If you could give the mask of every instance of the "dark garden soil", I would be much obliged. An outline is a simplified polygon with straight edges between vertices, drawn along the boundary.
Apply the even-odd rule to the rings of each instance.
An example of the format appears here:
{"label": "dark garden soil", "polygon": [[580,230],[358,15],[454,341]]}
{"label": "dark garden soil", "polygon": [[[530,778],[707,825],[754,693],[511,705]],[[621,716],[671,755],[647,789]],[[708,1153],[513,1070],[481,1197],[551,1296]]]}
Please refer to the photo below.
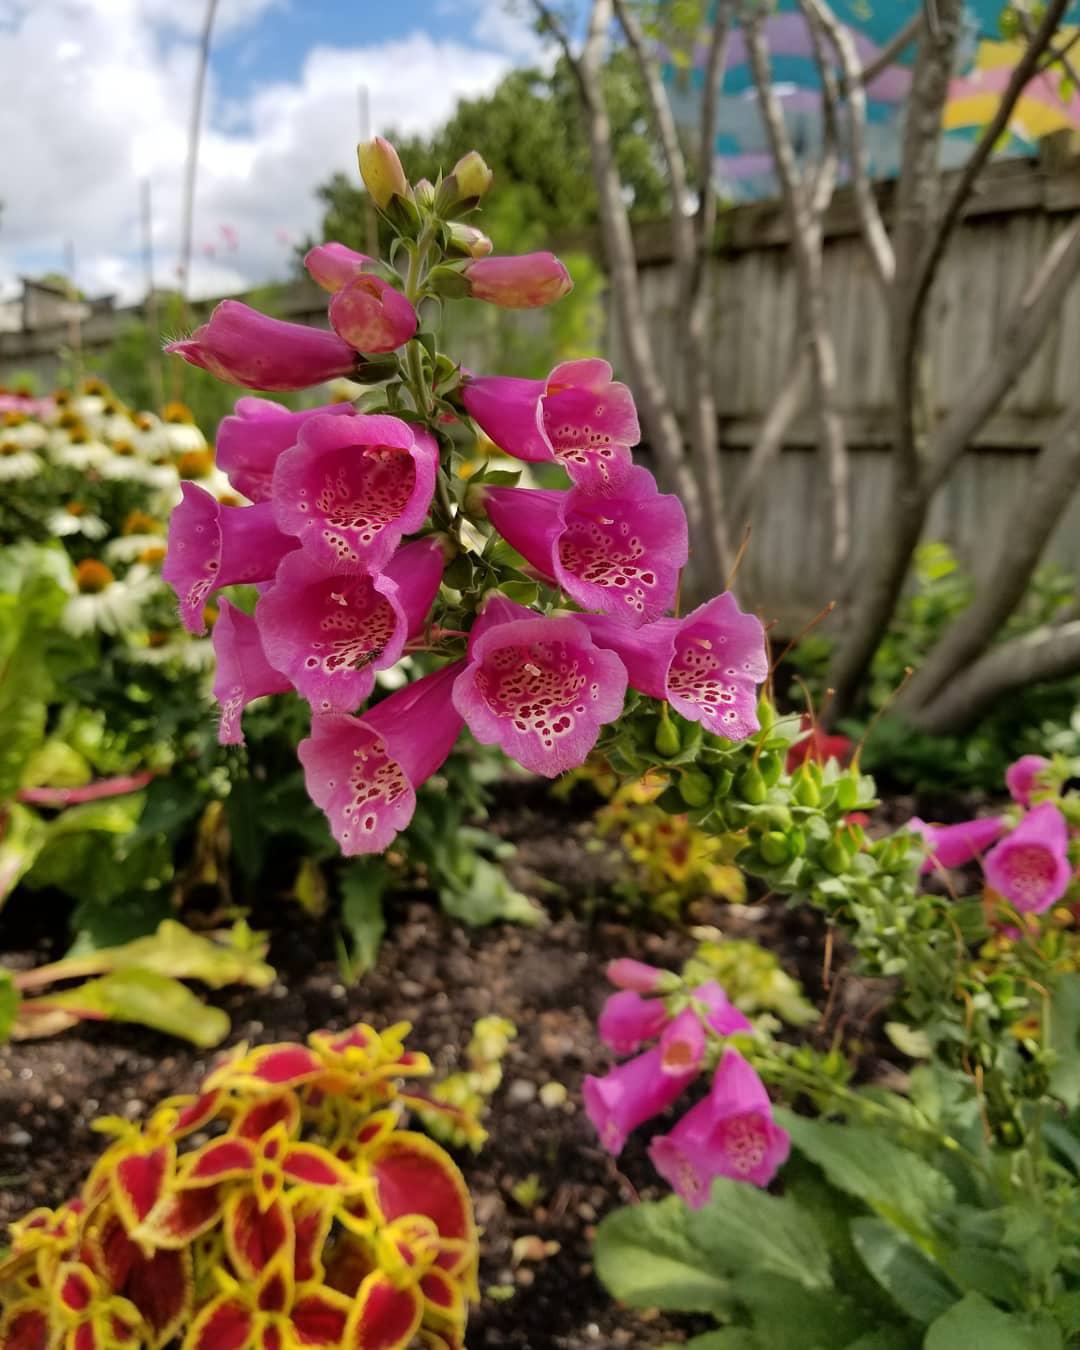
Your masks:
{"label": "dark garden soil", "polygon": [[[600,1148],[581,1106],[582,1075],[604,1072],[610,1060],[595,1036],[595,1018],[608,991],[602,972],[609,958],[630,955],[673,966],[695,945],[689,931],[651,933],[619,916],[603,898],[610,885],[609,863],[586,847],[580,807],[555,802],[531,784],[512,784],[501,791],[491,827],[519,845],[510,867],[516,884],[546,903],[552,922],[535,929],[502,926],[470,931],[450,922],[427,897],[399,900],[376,969],[349,989],[342,985],[329,934],[288,904],[264,908],[252,921],[271,932],[270,958],[280,977],[267,991],[224,991],[218,1000],[232,1018],[231,1040],[301,1040],[309,1030],[367,1020],[380,1027],[404,1019],[415,1024],[411,1044],[430,1053],[441,1073],[456,1069],[476,1018],[498,1013],[519,1028],[486,1124],[491,1137],[480,1154],[460,1157],[483,1231],[481,1286],[484,1300],[471,1319],[468,1340],[472,1350],[499,1347],[552,1350],[628,1347],[638,1350],[687,1339],[699,1327],[616,1307],[592,1274],[590,1241],[597,1219],[620,1202],[662,1195],[640,1139],[634,1137],[616,1166]],[[102,1146],[89,1121],[104,1113],[137,1118],[161,1096],[190,1089],[213,1056],[146,1030],[101,1024],[45,1041],[0,1047],[0,1229],[35,1205],[60,1203],[75,1188]],[[700,902],[689,923],[713,925],[772,947],[826,1014],[809,1039],[826,1046],[839,1029],[859,1059],[860,1078],[896,1078],[877,1029],[888,991],[844,974],[844,952],[834,951],[826,990],[824,931],[813,916],[767,899],[748,908]],[[59,935],[50,931],[39,901],[6,912],[0,962],[21,969],[51,954]],[[535,1173],[540,1202],[529,1211],[512,1198],[512,1188]],[[540,1090],[550,1082],[564,1083],[570,1094],[562,1105],[544,1106]],[[525,1259],[514,1262],[515,1239],[537,1237]]]}

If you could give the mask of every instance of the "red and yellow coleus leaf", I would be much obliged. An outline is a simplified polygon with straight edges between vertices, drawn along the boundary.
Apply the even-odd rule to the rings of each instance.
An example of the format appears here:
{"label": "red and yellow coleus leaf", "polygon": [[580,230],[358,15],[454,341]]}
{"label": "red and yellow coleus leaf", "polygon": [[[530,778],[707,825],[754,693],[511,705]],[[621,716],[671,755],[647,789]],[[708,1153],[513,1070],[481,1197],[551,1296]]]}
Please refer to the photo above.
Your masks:
{"label": "red and yellow coleus leaf", "polygon": [[187,1246],[209,1230],[219,1221],[225,1189],[216,1185],[191,1189],[179,1188],[167,1194],[143,1224],[132,1235],[135,1240],[156,1248],[176,1249]]}
{"label": "red and yellow coleus leaf", "polygon": [[376,1270],[365,1278],[358,1291],[349,1319],[343,1344],[351,1350],[405,1350],[420,1327],[423,1315],[423,1301],[415,1287],[398,1288],[388,1276]]}
{"label": "red and yellow coleus leaf", "polygon": [[134,1305],[152,1333],[151,1346],[163,1346],[178,1332],[190,1313],[194,1295],[194,1287],[191,1250],[160,1249],[147,1254],[128,1236],[119,1217],[111,1214],[104,1220],[95,1236],[100,1271],[113,1292],[124,1297]]}
{"label": "red and yellow coleus leaf", "polygon": [[58,1324],[60,1341],[65,1350],[116,1350],[116,1346],[156,1344],[153,1335],[133,1302],[109,1291],[85,1264],[72,1262],[59,1268],[52,1294],[51,1308]]}
{"label": "red and yellow coleus leaf", "polygon": [[4,1309],[0,1324],[0,1350],[49,1350],[49,1320],[46,1306],[41,1298],[33,1299],[21,1299]]}
{"label": "red and yellow coleus leaf", "polygon": [[431,1218],[440,1236],[475,1245],[476,1235],[469,1194],[462,1174],[445,1150],[426,1136],[402,1130],[386,1137],[370,1152],[368,1161],[373,1182],[373,1199],[383,1220],[389,1222],[407,1215],[417,1214]]}
{"label": "red and yellow coleus leaf", "polygon": [[116,1157],[110,1174],[110,1193],[127,1230],[132,1233],[146,1220],[165,1195],[174,1178],[176,1169],[176,1145],[170,1141],[144,1151]]}
{"label": "red and yellow coleus leaf", "polygon": [[279,1124],[284,1124],[288,1137],[293,1138],[299,1133],[301,1114],[300,1104],[295,1094],[290,1092],[281,1095],[260,1100],[240,1112],[233,1123],[230,1133],[251,1140],[257,1140]]}
{"label": "red and yellow coleus leaf", "polygon": [[251,1191],[235,1190],[225,1201],[223,1217],[225,1248],[240,1279],[257,1280],[275,1261],[283,1259],[294,1265],[295,1233],[291,1209],[279,1198],[264,1209],[260,1208],[256,1196]]}
{"label": "red and yellow coleus leaf", "polygon": [[204,1085],[205,1090],[245,1088],[254,1091],[294,1088],[318,1078],[324,1071],[324,1064],[318,1055],[306,1046],[275,1044],[258,1047],[221,1065],[209,1075]]}

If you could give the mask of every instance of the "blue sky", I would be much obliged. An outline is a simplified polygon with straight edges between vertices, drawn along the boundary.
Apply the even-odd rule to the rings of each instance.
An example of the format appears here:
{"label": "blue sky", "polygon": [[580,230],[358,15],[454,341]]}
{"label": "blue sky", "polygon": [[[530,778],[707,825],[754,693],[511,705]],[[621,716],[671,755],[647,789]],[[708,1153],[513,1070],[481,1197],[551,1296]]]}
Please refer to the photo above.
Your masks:
{"label": "blue sky", "polygon": [[[359,86],[369,89],[373,131],[428,131],[447,118],[458,98],[489,90],[514,65],[545,58],[526,18],[525,0],[219,0],[198,181],[192,291],[219,295],[285,274],[296,242],[317,225],[316,186],[335,171],[355,174]],[[139,219],[140,183],[151,184],[156,284],[174,281],[187,129],[203,5],[200,0],[0,0],[0,138],[6,147],[0,228],[0,295],[16,292],[20,275],[60,269],[69,243],[74,248],[77,283],[91,294],[114,293],[122,300],[136,300],[144,287]]]}

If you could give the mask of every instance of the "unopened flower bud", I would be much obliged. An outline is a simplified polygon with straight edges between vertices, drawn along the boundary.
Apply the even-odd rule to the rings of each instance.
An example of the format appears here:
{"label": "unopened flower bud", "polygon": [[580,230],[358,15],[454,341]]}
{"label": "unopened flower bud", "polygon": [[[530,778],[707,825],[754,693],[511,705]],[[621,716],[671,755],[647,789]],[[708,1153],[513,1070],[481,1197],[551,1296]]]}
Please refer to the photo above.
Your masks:
{"label": "unopened flower bud", "polygon": [[492,241],[480,230],[462,222],[452,221],[449,228],[451,247],[474,258],[481,258],[490,255],[493,249]]}
{"label": "unopened flower bud", "polygon": [[660,721],[654,739],[654,747],[657,753],[667,758],[678,754],[681,747],[681,742],[678,729],[666,715]]}
{"label": "unopened flower bud", "polygon": [[394,196],[405,196],[408,190],[408,181],[396,151],[392,145],[382,137],[376,137],[370,141],[361,143],[358,147],[358,160],[361,176],[375,204],[381,209],[388,207]]}
{"label": "unopened flower bud", "polygon": [[466,264],[462,272],[469,284],[469,292],[472,297],[503,307],[516,309],[541,307],[559,300],[572,289],[572,281],[564,265],[550,252],[538,252],[519,256],[479,258]]}
{"label": "unopened flower bud", "polygon": [[736,784],[736,790],[743,801],[751,805],[760,805],[765,801],[767,794],[767,786],[761,773],[756,765],[750,764],[739,777]]}
{"label": "unopened flower bud", "polygon": [[779,831],[770,831],[762,837],[760,844],[760,851],[763,858],[767,863],[773,866],[782,865],[790,860],[793,851],[786,835]]}
{"label": "unopened flower bud", "polygon": [[474,150],[464,155],[454,166],[451,175],[456,181],[461,200],[476,200],[485,195],[492,185],[494,175],[480,154]]}
{"label": "unopened flower bud", "polygon": [[692,808],[699,808],[707,806],[711,798],[712,790],[712,783],[708,775],[699,769],[691,768],[684,771],[680,776],[678,783],[678,789],[686,805]]}
{"label": "unopened flower bud", "polygon": [[435,204],[436,190],[434,185],[428,178],[423,178],[413,185],[413,199],[419,205],[430,209]]}

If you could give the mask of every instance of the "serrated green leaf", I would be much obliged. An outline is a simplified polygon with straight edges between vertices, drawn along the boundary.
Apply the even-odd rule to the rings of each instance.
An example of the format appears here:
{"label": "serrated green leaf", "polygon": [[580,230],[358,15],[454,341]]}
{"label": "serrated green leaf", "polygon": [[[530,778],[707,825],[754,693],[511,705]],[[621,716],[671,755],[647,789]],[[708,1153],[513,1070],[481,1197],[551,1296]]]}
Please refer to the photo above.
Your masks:
{"label": "serrated green leaf", "polygon": [[934,1322],[928,1330],[923,1350],[1059,1350],[1062,1344],[1061,1334],[1044,1321],[1037,1326],[1017,1316],[1001,1311],[979,1294],[970,1292]]}
{"label": "serrated green leaf", "polygon": [[832,1284],[825,1241],[811,1214],[786,1197],[775,1197],[747,1183],[722,1178],[715,1180],[708,1203],[699,1210],[687,1213],[687,1230],[693,1241],[734,1272],[766,1272],[811,1289],[830,1289]]}
{"label": "serrated green leaf", "polygon": [[861,1127],[810,1120],[780,1108],[776,1117],[790,1133],[795,1147],[824,1170],[832,1184],[865,1203],[880,1216],[903,1231],[924,1249],[933,1240],[934,1218],[954,1200],[954,1190],[946,1176],[912,1151],[901,1147],[875,1131]]}
{"label": "serrated green leaf", "polygon": [[229,1030],[229,1018],[223,1011],[206,1005],[189,989],[177,980],[148,969],[133,968],[119,970],[58,994],[50,994],[46,1000],[33,1000],[32,1003],[47,1002],[50,1009],[66,1011],[77,1017],[87,1017],[138,1023],[189,1041],[202,1048],[209,1048],[220,1043]]}
{"label": "serrated green leaf", "polygon": [[170,919],[162,921],[154,935],[136,939],[119,947],[98,952],[94,959],[98,970],[117,972],[135,969],[180,979],[195,979],[215,989],[231,984],[244,984],[257,988],[264,988],[273,981],[275,972],[262,958],[262,943],[253,948],[241,939],[245,936],[242,930],[234,930],[218,941],[195,933],[179,922]]}
{"label": "serrated green leaf", "polygon": [[866,1217],[854,1220],[850,1226],[855,1247],[866,1266],[903,1312],[922,1324],[930,1323],[950,1307],[960,1296],[939,1271],[910,1241],[881,1219]]}
{"label": "serrated green leaf", "polygon": [[714,1259],[690,1235],[686,1223],[687,1207],[674,1195],[661,1202],[641,1204],[619,1210],[607,1216],[598,1227],[594,1249],[597,1275],[614,1298],[635,1307],[724,1315],[731,1308],[731,1281]]}

